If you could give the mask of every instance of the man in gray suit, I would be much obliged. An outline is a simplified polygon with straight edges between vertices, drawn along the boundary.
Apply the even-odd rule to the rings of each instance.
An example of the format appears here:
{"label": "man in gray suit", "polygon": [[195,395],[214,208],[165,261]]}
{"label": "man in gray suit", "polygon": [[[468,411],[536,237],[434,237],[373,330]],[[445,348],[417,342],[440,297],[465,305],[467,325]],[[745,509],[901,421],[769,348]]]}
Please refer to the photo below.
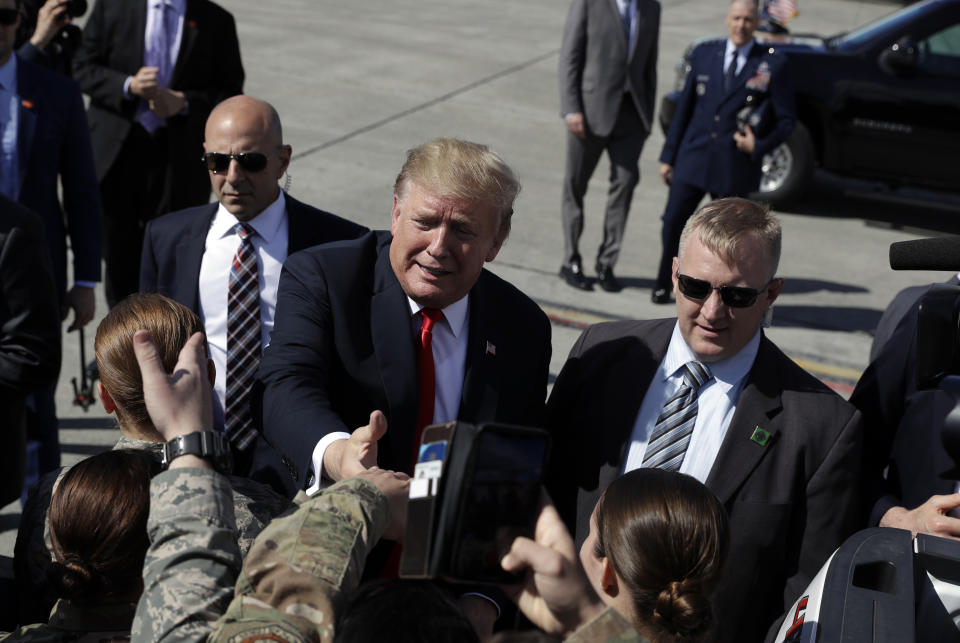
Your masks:
{"label": "man in gray suit", "polygon": [[565,27],[559,65],[560,108],[567,127],[567,156],[562,198],[562,216],[565,239],[564,258],[560,274],[570,286],[591,291],[592,285],[583,272],[578,244],[583,227],[583,199],[589,180],[605,148],[611,163],[611,177],[605,216],[603,240],[597,253],[596,266],[599,283],[604,290],[615,292],[621,288],[612,271],[620,250],[633,191],[639,180],[638,158],[653,121],[660,9],[658,0],[573,0]]}
{"label": "man in gray suit", "polygon": [[737,643],[763,640],[833,552],[859,525],[859,468],[862,434],[861,418],[854,407],[794,363],[763,334],[762,320],[782,289],[783,279],[776,277],[781,244],[781,226],[764,207],[742,198],[713,200],[687,221],[671,268],[677,293],[676,319],[608,322],[589,327],[576,343],[556,381],[548,403],[548,424],[554,439],[546,485],[560,513],[582,543],[589,531],[590,515],[601,493],[618,475],[639,467],[658,467],[691,475],[705,484],[726,507],[730,520],[730,547],[726,573],[713,594],[712,603],[718,629],[708,640]]}

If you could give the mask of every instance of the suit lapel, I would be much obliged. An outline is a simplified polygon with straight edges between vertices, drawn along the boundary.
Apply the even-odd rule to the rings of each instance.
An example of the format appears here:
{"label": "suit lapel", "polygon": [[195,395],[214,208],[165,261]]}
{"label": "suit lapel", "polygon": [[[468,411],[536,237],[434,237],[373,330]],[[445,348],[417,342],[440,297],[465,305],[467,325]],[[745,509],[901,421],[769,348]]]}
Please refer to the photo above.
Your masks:
{"label": "suit lapel", "polygon": [[176,262],[182,265],[182,269],[175,270],[176,278],[173,286],[174,290],[173,297],[176,301],[189,302],[192,310],[199,311],[199,289],[198,282],[205,245],[206,236],[209,231],[212,220],[217,210],[218,204],[214,203],[209,205],[207,210],[200,216],[195,217],[186,230],[184,237],[177,243]]}
{"label": "suit lapel", "polygon": [[[780,411],[782,407],[780,392],[782,388],[773,360],[773,349],[768,339],[762,335],[759,351],[735,410],[732,420],[705,484],[723,504],[729,502],[768,450],[777,448],[778,435],[781,428]],[[754,435],[758,427],[769,434],[766,438]]]}
{"label": "suit lapel", "polygon": [[33,148],[33,141],[37,124],[37,114],[40,99],[32,78],[29,74],[24,73],[24,63],[18,60],[17,71],[17,90],[19,95],[17,136],[18,174],[19,181],[18,192],[22,187],[26,178],[31,159],[30,155]]}
{"label": "suit lapel", "polygon": [[175,86],[178,82],[186,64],[189,59],[200,29],[198,3],[196,0],[187,0],[186,10],[184,18],[180,46],[178,51],[177,58],[170,80],[170,86]]}
{"label": "suit lapel", "polygon": [[388,404],[391,425],[388,429],[389,442],[393,447],[392,462],[408,462],[412,452],[412,443],[416,420],[418,394],[417,361],[411,329],[408,300],[395,276],[389,260],[389,242],[379,248],[374,275],[374,292],[371,301],[371,337]]}
{"label": "suit lapel", "polygon": [[[740,91],[748,79],[753,76],[759,64],[762,54],[762,48],[755,41],[749,52],[743,68],[734,78],[731,85],[728,89],[724,96],[724,101],[728,99],[736,93]],[[722,79],[724,53],[721,53],[721,77]]]}
{"label": "suit lapel", "polygon": [[499,393],[497,385],[502,379],[496,375],[498,365],[496,354],[496,345],[502,344],[499,340],[499,331],[502,324],[496,324],[497,304],[489,296],[487,290],[487,274],[485,270],[470,293],[469,314],[469,325],[464,379],[458,416],[475,422],[495,420]]}
{"label": "suit lapel", "polygon": [[288,256],[295,252],[314,245],[310,227],[305,219],[308,215],[303,204],[292,197],[288,194],[284,193],[285,204],[288,226]]}

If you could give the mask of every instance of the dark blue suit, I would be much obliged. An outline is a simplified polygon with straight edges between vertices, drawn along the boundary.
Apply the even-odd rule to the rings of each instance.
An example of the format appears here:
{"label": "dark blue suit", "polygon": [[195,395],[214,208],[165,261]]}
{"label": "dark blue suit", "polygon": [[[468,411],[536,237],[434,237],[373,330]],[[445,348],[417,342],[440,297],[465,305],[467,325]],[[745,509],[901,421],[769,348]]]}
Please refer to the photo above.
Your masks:
{"label": "dark blue suit", "polygon": [[[75,280],[100,282],[101,241],[100,198],[83,101],[77,85],[66,77],[18,58],[17,65],[17,81],[20,98],[17,148],[20,186],[18,201],[41,216],[46,229],[56,282],[61,299],[66,291],[66,238],[69,233]],[[63,186],[63,211],[58,198],[58,174]]]}
{"label": "dark blue suit", "polygon": [[[705,42],[693,50],[690,69],[661,153],[660,162],[673,166],[673,176],[662,228],[663,253],[657,278],[657,288],[670,288],[672,259],[676,255],[682,228],[706,192],[714,198],[747,195],[759,187],[762,157],[786,140],[796,123],[793,88],[786,68],[787,58],[755,42],[741,71],[724,92],[724,59],[726,39]],[[754,151],[748,154],[737,149],[734,138],[737,127],[737,114],[750,99],[759,121],[750,123],[756,138]]]}
{"label": "dark blue suit", "polygon": [[[384,468],[409,472],[414,445],[418,397],[417,355],[407,298],[392,268],[389,256],[391,234],[377,231],[354,240],[309,249],[292,256],[285,262],[279,286],[275,325],[270,345],[264,353],[259,375],[265,386],[263,401],[263,438],[283,455],[280,468],[263,458],[265,445],[261,439],[253,466],[253,477],[285,490],[291,496],[307,485],[314,445],[328,432],[352,430],[368,423],[371,411],[380,409],[387,416],[388,428],[378,447],[378,464]],[[484,269],[470,293],[468,343],[463,385],[458,418],[467,422],[494,421],[542,427],[551,344],[550,323],[538,306],[513,286]]]}
{"label": "dark blue suit", "polygon": [[[17,144],[19,189],[17,200],[40,216],[45,226],[57,295],[62,305],[67,287],[67,235],[73,255],[73,280],[99,283],[101,272],[101,203],[83,101],[77,85],[69,78],[17,57],[17,82],[19,95]],[[34,399],[37,422],[31,422],[30,439],[39,442],[38,466],[40,473],[59,468],[60,458],[54,393],[56,384],[55,379],[50,388],[37,392]],[[63,191],[63,210],[58,197],[58,174]]]}

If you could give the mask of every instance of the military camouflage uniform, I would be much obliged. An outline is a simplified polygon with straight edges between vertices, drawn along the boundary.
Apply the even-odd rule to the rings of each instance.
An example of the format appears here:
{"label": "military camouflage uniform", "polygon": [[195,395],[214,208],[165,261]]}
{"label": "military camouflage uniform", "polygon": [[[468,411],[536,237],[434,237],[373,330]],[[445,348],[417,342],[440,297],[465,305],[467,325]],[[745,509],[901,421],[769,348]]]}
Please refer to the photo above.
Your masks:
{"label": "military camouflage uniform", "polygon": [[[226,478],[209,469],[178,469],[155,476],[151,486],[151,506],[148,527],[151,544],[144,566],[144,592],[137,607],[132,634],[133,641],[209,641],[213,643],[236,643],[253,640],[331,642],[334,635],[336,598],[359,585],[366,556],[383,533],[389,519],[388,499],[370,482],[356,478],[341,481],[309,499],[302,491],[295,499],[298,511],[272,521],[256,540],[240,570],[241,558],[232,536],[233,515]],[[601,641],[644,643],[628,621],[609,608],[567,640],[578,643]]]}
{"label": "military camouflage uniform", "polygon": [[62,642],[99,643],[109,643],[129,640],[130,625],[133,619],[135,605],[131,603],[111,603],[94,606],[76,606],[67,601],[58,601],[54,607],[48,623],[25,626],[1,638],[0,641],[22,641],[32,643]]}
{"label": "military camouflage uniform", "polygon": [[[53,558],[47,514],[53,492],[68,469],[66,467],[42,477],[31,490],[22,512],[15,550],[14,566],[20,607],[19,622],[45,621],[56,598],[46,580],[46,574]],[[246,555],[256,537],[271,520],[294,506],[290,501],[264,485],[243,477],[228,476],[232,491],[239,546],[242,555]],[[163,444],[122,436],[112,448],[150,451],[160,455]]]}
{"label": "military camouflage uniform", "polygon": [[600,615],[585,624],[564,641],[568,643],[646,643],[646,639],[639,635],[630,622],[612,607],[607,607]]}
{"label": "military camouflage uniform", "polygon": [[[132,636],[135,641],[193,640],[240,641],[256,636],[287,641],[332,641],[334,621],[333,602],[340,591],[349,591],[359,583],[365,558],[387,526],[389,511],[387,499],[375,486],[365,480],[351,479],[337,483],[311,499],[301,492],[294,501],[300,508],[293,514],[274,520],[261,534],[247,556],[240,577],[240,554],[232,538],[233,516],[226,479],[212,470],[178,469],[157,475],[151,486],[151,508],[148,526],[151,542],[144,568],[144,592],[138,605]],[[236,580],[236,595],[231,599]]]}

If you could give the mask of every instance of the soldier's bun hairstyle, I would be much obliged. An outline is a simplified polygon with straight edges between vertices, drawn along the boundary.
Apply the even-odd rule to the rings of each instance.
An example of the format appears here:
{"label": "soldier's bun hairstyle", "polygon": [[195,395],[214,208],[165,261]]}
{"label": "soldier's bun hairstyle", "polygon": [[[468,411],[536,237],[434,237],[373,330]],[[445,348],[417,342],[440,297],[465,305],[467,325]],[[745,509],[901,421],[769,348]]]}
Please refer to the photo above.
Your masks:
{"label": "soldier's bun hairstyle", "polygon": [[705,486],[690,476],[660,469],[642,468],[627,473],[613,482],[604,493],[596,508],[597,538],[593,554],[598,558],[607,557],[632,600],[635,626],[653,641],[687,642],[704,640],[714,624],[709,596],[723,572],[728,546],[728,519],[723,506]]}
{"label": "soldier's bun hairstyle", "polygon": [[142,567],[149,543],[146,528],[150,497],[149,488],[152,475],[159,470],[159,464],[149,451],[115,450],[92,456],[68,470],[53,493],[49,510],[51,540],[56,561],[48,570],[48,578],[57,595],[80,604],[90,604],[106,598],[128,598],[134,602],[142,590]]}

